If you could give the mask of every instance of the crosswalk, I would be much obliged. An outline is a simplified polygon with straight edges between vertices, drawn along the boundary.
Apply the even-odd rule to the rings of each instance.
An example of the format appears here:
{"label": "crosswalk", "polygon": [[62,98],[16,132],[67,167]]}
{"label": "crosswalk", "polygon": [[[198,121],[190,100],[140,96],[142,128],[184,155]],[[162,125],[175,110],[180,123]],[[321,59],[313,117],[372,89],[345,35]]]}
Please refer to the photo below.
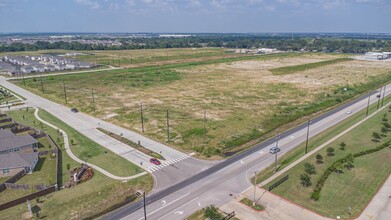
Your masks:
{"label": "crosswalk", "polygon": [[183,155],[181,157],[166,161],[161,161],[161,164],[159,165],[155,165],[146,169],[146,171],[150,173],[155,172],[159,170],[164,168],[165,167],[179,162],[189,158],[192,156],[190,155]]}

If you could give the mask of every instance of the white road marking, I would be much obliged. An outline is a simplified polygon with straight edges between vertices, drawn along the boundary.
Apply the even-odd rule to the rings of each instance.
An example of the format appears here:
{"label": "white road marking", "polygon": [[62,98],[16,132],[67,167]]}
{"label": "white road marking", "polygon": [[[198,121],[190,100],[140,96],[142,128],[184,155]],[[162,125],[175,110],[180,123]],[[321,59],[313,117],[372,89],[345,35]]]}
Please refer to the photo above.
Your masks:
{"label": "white road marking", "polygon": [[177,211],[173,214],[178,215],[183,215],[184,212],[182,211]]}
{"label": "white road marking", "polygon": [[201,206],[201,202],[198,202],[198,206]]}
{"label": "white road marking", "polygon": [[[169,203],[165,206],[157,209],[147,214],[147,216],[149,216],[157,212],[158,211],[159,211],[167,206],[168,206],[176,202],[185,197],[189,195],[191,193],[188,193],[176,199]],[[145,218],[143,217],[142,217],[137,220],[141,220]]]}
{"label": "white road marking", "polygon": [[161,202],[163,207],[164,206],[166,205],[166,200],[162,200]]}
{"label": "white road marking", "polygon": [[293,139],[296,137],[292,135],[288,138]]}
{"label": "white road marking", "polygon": [[[181,206],[175,209],[176,210],[180,209],[185,206],[199,198],[200,197],[197,197],[193,199]],[[173,212],[170,212],[165,215],[159,218],[158,220],[160,220],[171,214]],[[175,214],[177,212],[179,211],[177,211],[172,214]]]}
{"label": "white road marking", "polygon": [[242,160],[239,162],[242,164],[246,163]]}

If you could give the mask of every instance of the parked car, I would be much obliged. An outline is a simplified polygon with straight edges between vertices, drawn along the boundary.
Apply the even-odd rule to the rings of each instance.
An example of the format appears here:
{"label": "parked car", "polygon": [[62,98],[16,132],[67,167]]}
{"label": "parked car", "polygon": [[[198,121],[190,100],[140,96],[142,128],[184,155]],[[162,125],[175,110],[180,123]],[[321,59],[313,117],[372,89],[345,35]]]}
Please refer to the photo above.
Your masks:
{"label": "parked car", "polygon": [[71,111],[75,113],[79,112],[78,109],[74,108],[72,108]]}
{"label": "parked car", "polygon": [[152,158],[151,157],[150,162],[156,165],[160,165],[161,163],[158,159],[154,158]]}
{"label": "parked car", "polygon": [[271,147],[269,151],[271,154],[274,154],[280,151],[280,148],[276,147]]}

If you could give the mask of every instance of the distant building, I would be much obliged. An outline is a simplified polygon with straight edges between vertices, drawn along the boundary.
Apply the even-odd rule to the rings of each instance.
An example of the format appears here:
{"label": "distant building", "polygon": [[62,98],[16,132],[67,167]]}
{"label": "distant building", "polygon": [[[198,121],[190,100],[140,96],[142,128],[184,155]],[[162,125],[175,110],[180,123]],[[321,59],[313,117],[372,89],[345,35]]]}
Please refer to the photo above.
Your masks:
{"label": "distant building", "polygon": [[20,153],[4,154],[0,154],[0,177],[14,176],[16,174],[24,169],[28,173],[32,173],[39,159],[39,153],[37,152],[33,152],[29,153],[19,152]]}
{"label": "distant building", "polygon": [[27,134],[28,135],[16,135],[12,132],[10,130],[6,130],[2,129],[1,131],[0,129],[0,155],[3,154],[7,154],[15,152],[33,152],[37,150],[38,148],[38,141],[31,136]]}

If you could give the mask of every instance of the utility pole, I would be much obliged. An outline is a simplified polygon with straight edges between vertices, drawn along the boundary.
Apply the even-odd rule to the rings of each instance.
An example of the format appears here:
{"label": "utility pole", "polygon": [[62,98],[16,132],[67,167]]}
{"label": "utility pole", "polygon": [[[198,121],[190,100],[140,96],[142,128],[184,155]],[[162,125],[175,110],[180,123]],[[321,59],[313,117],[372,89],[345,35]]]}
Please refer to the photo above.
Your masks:
{"label": "utility pole", "polygon": [[169,118],[169,110],[167,110],[166,118],[167,120],[167,134],[168,142],[170,142],[170,133]]}
{"label": "utility pole", "polygon": [[256,201],[256,183],[257,175],[257,171],[254,171],[254,191],[253,204],[254,208],[255,207]]}
{"label": "utility pole", "polygon": [[143,194],[143,200],[144,214],[144,219],[147,220],[146,209],[146,204],[145,191]]}
{"label": "utility pole", "polygon": [[96,108],[95,104],[94,91],[95,90],[91,89],[92,94],[92,98],[94,110],[94,112]]}
{"label": "utility pole", "polygon": [[306,143],[305,153],[306,155],[308,151],[308,147],[309,135],[309,131],[311,120],[308,120],[307,124],[307,128]]}
{"label": "utility pole", "polygon": [[26,86],[25,78],[23,74],[22,73],[22,77],[24,86]]}
{"label": "utility pole", "polygon": [[41,86],[42,93],[44,94],[44,89],[42,76],[40,76]]}
{"label": "utility pole", "polygon": [[377,95],[378,100],[377,109],[379,109],[381,97],[381,94],[383,86],[380,88],[379,95]]}
{"label": "utility pole", "polygon": [[143,114],[143,104],[141,101],[140,106],[141,119],[142,131],[144,134],[144,129]]}
{"label": "utility pole", "polygon": [[66,91],[65,82],[63,82],[63,86],[64,94],[65,103],[67,104],[67,95]]}
{"label": "utility pole", "polygon": [[203,142],[205,145],[206,139],[206,108],[204,111],[203,129]]}
{"label": "utility pole", "polygon": [[[275,154],[274,170],[274,173],[276,173],[277,167],[277,158],[278,150],[277,150]],[[278,149],[279,133],[277,131],[276,140],[276,149]]]}
{"label": "utility pole", "polygon": [[384,85],[383,94],[381,107],[382,105],[383,107],[385,95],[386,87],[388,85]]}
{"label": "utility pole", "polygon": [[366,113],[366,115],[367,117],[369,112],[369,108],[370,100],[371,92],[369,92],[368,97],[368,101]]}

